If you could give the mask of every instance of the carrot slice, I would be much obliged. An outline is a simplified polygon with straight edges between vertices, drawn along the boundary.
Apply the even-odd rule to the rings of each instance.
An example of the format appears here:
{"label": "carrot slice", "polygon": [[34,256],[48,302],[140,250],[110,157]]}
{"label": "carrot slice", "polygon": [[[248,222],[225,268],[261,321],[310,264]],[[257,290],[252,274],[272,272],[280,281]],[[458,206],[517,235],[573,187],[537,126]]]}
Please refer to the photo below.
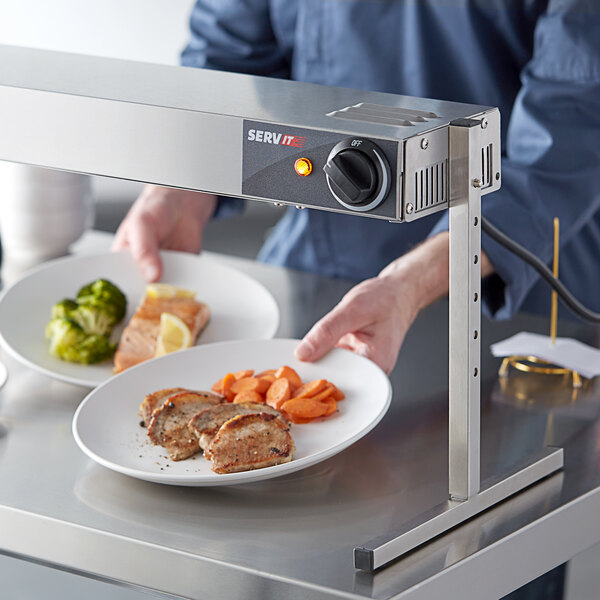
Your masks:
{"label": "carrot slice", "polygon": [[327,409],[327,411],[321,416],[325,417],[329,416],[337,411],[337,402],[333,396],[330,396],[324,400],[321,401],[322,404],[326,405]]}
{"label": "carrot slice", "polygon": [[223,379],[220,379],[220,380],[214,383],[211,388],[213,392],[223,395]]}
{"label": "carrot slice", "polygon": [[292,415],[288,414],[287,416],[289,420],[290,421],[295,424],[306,424],[311,422],[315,419],[311,418],[306,418],[296,417]]}
{"label": "carrot slice", "polygon": [[323,390],[313,396],[309,396],[312,400],[323,401],[332,396],[333,392],[333,385],[329,383],[327,383],[327,384]]}
{"label": "carrot slice", "polygon": [[264,403],[265,401],[264,397],[256,391],[252,390],[246,390],[236,394],[233,400],[233,403]]}
{"label": "carrot slice", "polygon": [[344,399],[345,398],[345,394],[336,386],[332,383],[329,384],[333,386],[332,396],[336,401],[340,401]]}
{"label": "carrot slice", "polygon": [[281,406],[281,410],[294,417],[307,418],[315,418],[324,415],[328,409],[327,405],[319,401],[315,401],[314,399],[305,397],[301,398],[293,398],[287,401]]}
{"label": "carrot slice", "polygon": [[288,366],[283,366],[275,372],[276,379],[285,378],[289,380],[292,387],[294,389],[301,387],[303,382],[295,370]]}
{"label": "carrot slice", "polygon": [[264,393],[268,390],[269,386],[269,382],[263,379],[252,377],[245,377],[247,378],[242,378],[234,382],[231,386],[231,391],[235,394],[248,390],[252,390],[260,393]]}
{"label": "carrot slice", "polygon": [[296,390],[293,396],[295,398],[306,398],[314,396],[323,391],[327,387],[328,383],[326,380],[320,379],[318,380],[314,380],[302,385],[301,387]]}
{"label": "carrot slice", "polygon": [[232,402],[234,396],[236,392],[232,390],[232,386],[236,381],[235,375],[232,373],[227,373],[222,380],[222,395],[224,395],[228,402]]}
{"label": "carrot slice", "polygon": [[256,374],[256,377],[262,377],[269,376],[273,375],[274,376],[276,372],[276,369],[268,369]]}
{"label": "carrot slice", "polygon": [[234,375],[237,381],[238,380],[243,378],[252,377],[254,374],[254,370],[243,370],[235,373],[234,374]]}
{"label": "carrot slice", "polygon": [[276,380],[274,375],[272,374],[266,374],[268,375],[263,375],[259,376],[259,378],[269,382],[271,384]]}
{"label": "carrot slice", "polygon": [[290,381],[286,378],[281,378],[275,380],[270,386],[266,394],[266,404],[274,408],[279,409],[283,403],[290,399],[292,390]]}

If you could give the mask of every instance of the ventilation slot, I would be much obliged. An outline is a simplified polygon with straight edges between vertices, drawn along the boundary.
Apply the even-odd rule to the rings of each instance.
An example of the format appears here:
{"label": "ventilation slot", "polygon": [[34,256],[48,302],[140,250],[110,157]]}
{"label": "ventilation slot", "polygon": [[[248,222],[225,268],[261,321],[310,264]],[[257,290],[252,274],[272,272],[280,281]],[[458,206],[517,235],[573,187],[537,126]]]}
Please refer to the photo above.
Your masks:
{"label": "ventilation slot", "polygon": [[492,152],[492,143],[482,148],[481,160],[482,174],[482,188],[490,187],[493,183],[493,175]]}
{"label": "ventilation slot", "polygon": [[433,112],[368,103],[358,103],[358,104],[328,113],[328,116],[350,120],[389,125],[401,127],[406,126],[412,126],[416,123],[425,123],[432,119],[441,118]]}
{"label": "ventilation slot", "polygon": [[444,160],[415,172],[414,201],[416,212],[439,205],[447,201],[447,161]]}

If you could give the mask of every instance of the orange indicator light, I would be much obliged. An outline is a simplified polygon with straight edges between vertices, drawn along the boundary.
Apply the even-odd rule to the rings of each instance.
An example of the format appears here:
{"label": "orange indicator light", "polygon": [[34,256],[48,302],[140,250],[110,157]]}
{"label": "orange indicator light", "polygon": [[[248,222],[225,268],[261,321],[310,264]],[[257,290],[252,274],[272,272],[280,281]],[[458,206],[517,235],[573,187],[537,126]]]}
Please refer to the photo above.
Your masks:
{"label": "orange indicator light", "polygon": [[301,176],[307,176],[311,174],[313,168],[311,161],[307,158],[300,158],[295,161],[294,168],[297,174]]}

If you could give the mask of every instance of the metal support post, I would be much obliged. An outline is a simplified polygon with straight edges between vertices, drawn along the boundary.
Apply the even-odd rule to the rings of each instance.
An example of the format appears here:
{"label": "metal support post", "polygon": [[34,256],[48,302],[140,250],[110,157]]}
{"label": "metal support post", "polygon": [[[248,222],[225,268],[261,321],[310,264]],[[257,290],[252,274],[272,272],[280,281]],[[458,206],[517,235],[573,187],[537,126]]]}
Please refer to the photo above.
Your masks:
{"label": "metal support post", "polygon": [[450,126],[449,141],[449,166],[450,178],[449,229],[450,246],[449,251],[449,493],[452,500],[466,500],[478,492],[480,488],[480,333],[481,313],[480,304],[481,266],[481,188],[479,154],[476,150],[480,148],[480,121],[462,120]]}
{"label": "metal support post", "polygon": [[354,564],[357,569],[373,571],[560,469],[563,465],[563,449],[545,449],[511,471],[493,477],[480,484],[480,411],[481,243],[481,137],[482,120],[461,119],[451,123],[449,128],[450,216],[449,307],[449,499],[400,526],[397,530],[354,549]]}

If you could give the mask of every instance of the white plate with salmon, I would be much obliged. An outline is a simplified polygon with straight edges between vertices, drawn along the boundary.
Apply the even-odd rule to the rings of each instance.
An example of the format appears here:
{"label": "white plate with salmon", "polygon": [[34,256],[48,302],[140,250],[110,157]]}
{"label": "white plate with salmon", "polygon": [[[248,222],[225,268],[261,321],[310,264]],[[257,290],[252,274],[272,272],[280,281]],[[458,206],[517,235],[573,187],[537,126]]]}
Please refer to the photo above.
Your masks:
{"label": "white plate with salmon", "polygon": [[[146,283],[128,252],[106,252],[102,254],[61,258],[46,263],[30,272],[3,292],[0,298],[0,341],[5,349],[19,361],[37,371],[59,380],[86,387],[95,387],[113,376],[115,371],[152,357],[154,349],[144,348],[149,327],[157,328],[161,310],[177,313],[188,325],[194,335],[196,345],[239,339],[268,339],[274,337],[279,324],[279,308],[271,293],[261,284],[247,275],[208,256],[162,250],[161,254],[164,270],[161,282],[194,292],[196,302],[159,300],[152,307],[143,302],[146,294]],[[81,287],[100,278],[110,281],[122,291],[128,301],[125,316],[111,333],[111,343],[119,345],[116,356],[117,370],[112,358],[96,364],[82,364],[66,361],[51,355],[45,333],[53,306],[64,298],[73,298]]]}
{"label": "white plate with salmon", "polygon": [[[142,363],[112,378],[92,391],[79,406],[73,421],[73,431],[76,442],[85,454],[104,467],[135,478],[164,484],[190,486],[214,486],[247,483],[285,475],[316,464],[344,450],[370,432],[384,416],[389,407],[392,393],[390,381],[384,372],[370,360],[338,347],[316,363],[303,363],[293,358],[298,339],[273,339],[226,342],[199,346]],[[241,395],[259,389],[257,379],[271,379],[271,388],[277,388],[276,399],[285,399],[275,382],[282,382],[293,370],[304,383],[277,410],[272,403],[225,401],[220,385],[232,378],[231,390]],[[296,406],[305,406],[307,397],[317,405],[328,392],[339,394],[336,410],[312,419],[290,419]],[[267,402],[274,399],[266,391]]]}

